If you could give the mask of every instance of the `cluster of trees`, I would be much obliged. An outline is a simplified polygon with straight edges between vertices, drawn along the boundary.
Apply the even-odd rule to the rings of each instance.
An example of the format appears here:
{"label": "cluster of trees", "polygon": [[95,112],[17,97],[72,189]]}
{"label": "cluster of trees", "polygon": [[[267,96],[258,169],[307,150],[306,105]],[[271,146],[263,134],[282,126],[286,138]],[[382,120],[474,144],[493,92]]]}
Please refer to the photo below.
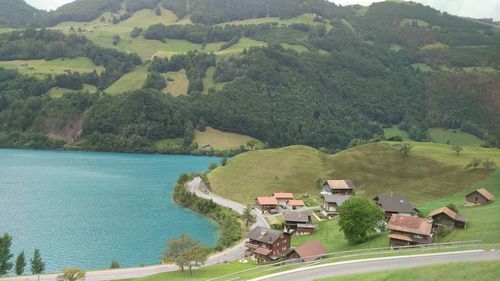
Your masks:
{"label": "cluster of trees", "polygon": [[[10,270],[14,267],[14,263],[10,260],[13,258],[13,254],[11,253],[12,237],[6,233],[0,237],[0,277],[8,274]],[[42,260],[40,251],[39,249],[35,249],[32,259],[30,259],[31,269],[32,274],[36,275],[45,272],[45,264]],[[26,265],[27,265],[24,251],[22,251],[17,257],[15,261],[15,271],[16,275],[24,275]]]}
{"label": "cluster of trees", "polygon": [[91,21],[99,17],[102,13],[106,12],[110,12],[117,13],[121,8],[121,2],[124,0],[108,0],[104,1],[100,0],[88,0],[84,1],[75,1],[60,7],[56,10],[48,13],[41,19],[41,24],[45,26],[52,26],[56,25],[61,22],[70,21],[83,22],[87,21]]}
{"label": "cluster of trees", "polygon": [[37,23],[46,13],[45,11],[34,8],[30,6],[23,1],[13,0],[2,0],[2,9],[0,9],[0,26],[7,26],[13,28],[19,28],[27,26],[33,24]]}

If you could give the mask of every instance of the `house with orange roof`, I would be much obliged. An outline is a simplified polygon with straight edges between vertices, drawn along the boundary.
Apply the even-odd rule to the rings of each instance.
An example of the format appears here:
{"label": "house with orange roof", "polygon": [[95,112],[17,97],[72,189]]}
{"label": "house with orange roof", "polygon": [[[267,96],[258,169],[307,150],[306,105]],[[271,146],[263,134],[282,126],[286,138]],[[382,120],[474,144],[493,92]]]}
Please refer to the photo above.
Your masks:
{"label": "house with orange roof", "polygon": [[390,230],[389,238],[391,247],[396,247],[413,245],[426,244],[431,244],[433,239],[433,219],[426,219],[418,217],[397,215],[392,215],[392,216],[386,228],[388,230]]}
{"label": "house with orange roof", "polygon": [[289,200],[287,203],[287,207],[290,209],[294,210],[298,210],[306,207],[306,206],[303,200]]}
{"label": "house with orange roof", "polygon": [[273,197],[277,200],[279,205],[286,206],[288,201],[294,199],[294,197],[293,193],[279,192],[275,193],[273,193]]}
{"label": "house with orange roof", "polygon": [[278,200],[274,197],[257,197],[256,200],[256,207],[262,214],[267,213],[276,213],[278,210]]}

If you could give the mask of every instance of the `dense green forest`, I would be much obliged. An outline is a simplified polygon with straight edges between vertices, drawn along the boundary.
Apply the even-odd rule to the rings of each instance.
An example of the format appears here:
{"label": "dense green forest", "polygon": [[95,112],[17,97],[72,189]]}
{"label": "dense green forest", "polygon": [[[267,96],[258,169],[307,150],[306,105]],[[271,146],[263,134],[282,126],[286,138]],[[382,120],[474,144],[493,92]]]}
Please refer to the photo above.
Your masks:
{"label": "dense green forest", "polygon": [[[333,151],[345,148],[355,139],[369,139],[382,135],[385,127],[397,126],[415,140],[430,141],[428,129],[435,127],[458,129],[473,134],[493,146],[500,146],[500,30],[490,24],[449,15],[419,4],[387,2],[376,3],[367,8],[359,6],[339,6],[323,0],[140,0],[111,0],[107,1],[77,0],[53,12],[43,13],[32,22],[16,22],[0,15],[0,20],[4,26],[51,26],[64,21],[92,21],[107,12],[119,14],[118,22],[145,8],[157,12],[160,7],[172,10],[179,19],[189,16],[191,23],[155,24],[143,28],[135,27],[133,37],[145,42],[179,40],[203,46],[220,43],[220,50],[225,50],[246,38],[265,42],[267,46],[246,48],[242,53],[222,56],[200,50],[142,61],[136,54],[102,47],[78,32],[66,34],[56,30],[27,28],[0,34],[0,61],[86,57],[105,70],[101,72],[81,73],[76,72],[34,77],[11,70],[0,69],[0,147],[70,148],[115,151],[159,151],[153,144],[162,139],[182,139],[182,146],[161,152],[189,153],[200,150],[193,140],[194,130],[209,126],[222,130],[252,136],[273,147],[295,144],[304,144]],[[141,66],[147,66],[147,77],[139,89],[113,95],[105,92],[107,88],[126,74]],[[221,24],[229,21],[268,17],[291,19],[306,13],[313,14],[314,22],[293,22],[286,24],[267,22],[237,25]],[[172,82],[167,73],[184,71],[189,82],[187,95],[174,97],[163,91]],[[46,94],[53,87],[75,90],[58,97]],[[83,91],[85,85],[95,85],[97,93]],[[59,136],[64,131],[72,131],[71,138]],[[207,84],[206,79],[220,86]],[[286,45],[302,47],[297,50]]]}

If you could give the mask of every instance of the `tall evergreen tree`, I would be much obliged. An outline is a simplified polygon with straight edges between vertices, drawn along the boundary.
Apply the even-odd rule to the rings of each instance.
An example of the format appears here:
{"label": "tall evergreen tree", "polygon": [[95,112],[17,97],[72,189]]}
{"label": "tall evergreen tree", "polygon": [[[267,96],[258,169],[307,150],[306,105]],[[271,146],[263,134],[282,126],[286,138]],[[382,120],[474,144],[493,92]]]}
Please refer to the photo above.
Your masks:
{"label": "tall evergreen tree", "polygon": [[22,275],[24,272],[26,264],[26,261],[24,251],[22,251],[18,256],[16,260],[15,270],[16,274],[17,275]]}
{"label": "tall evergreen tree", "polygon": [[12,238],[9,234],[5,233],[1,238],[0,236],[0,276],[2,276],[6,274],[11,269],[13,265],[11,261],[10,260],[13,256],[10,251],[10,250],[12,243]]}
{"label": "tall evergreen tree", "polygon": [[40,274],[44,272],[45,268],[45,264],[42,260],[40,251],[39,249],[35,249],[33,258],[31,260],[31,270],[34,275]]}

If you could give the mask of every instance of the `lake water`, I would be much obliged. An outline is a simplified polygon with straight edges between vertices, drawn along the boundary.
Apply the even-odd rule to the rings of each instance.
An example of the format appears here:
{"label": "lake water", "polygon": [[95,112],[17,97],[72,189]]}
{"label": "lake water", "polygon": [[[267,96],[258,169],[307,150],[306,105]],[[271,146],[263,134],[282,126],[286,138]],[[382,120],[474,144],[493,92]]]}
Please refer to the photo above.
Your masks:
{"label": "lake water", "polygon": [[40,248],[47,272],[58,271],[65,267],[74,266],[86,269],[108,268],[112,260],[116,259],[122,267],[155,264],[159,263],[160,256],[165,247],[165,240],[185,232],[211,246],[217,241],[217,225],[206,218],[176,205],[172,200],[173,187],[179,175],[184,172],[206,171],[210,162],[219,162],[218,158],[169,155],[147,155],[58,151],[35,151],[0,149],[0,234],[7,232],[13,236],[13,253],[16,257],[20,250],[25,250],[29,261],[35,248]]}

